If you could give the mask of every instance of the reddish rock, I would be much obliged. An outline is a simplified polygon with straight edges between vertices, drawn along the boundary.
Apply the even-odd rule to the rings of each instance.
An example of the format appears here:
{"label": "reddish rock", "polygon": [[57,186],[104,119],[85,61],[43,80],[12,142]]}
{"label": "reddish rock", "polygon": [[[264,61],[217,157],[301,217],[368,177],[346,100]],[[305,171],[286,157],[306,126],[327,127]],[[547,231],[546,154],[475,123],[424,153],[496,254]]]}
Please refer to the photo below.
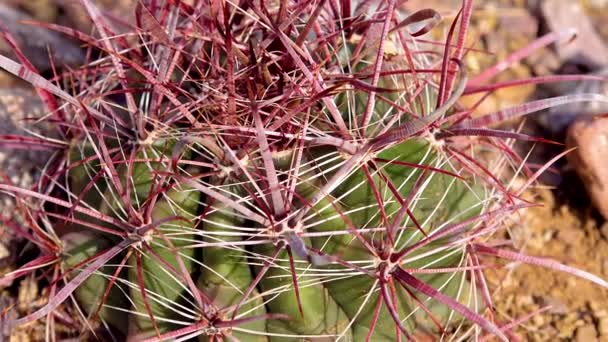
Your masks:
{"label": "reddish rock", "polygon": [[570,163],[576,170],[583,181],[595,207],[597,208],[604,218],[608,220],[608,117],[597,117],[592,119],[580,120],[572,124],[568,131],[567,140],[566,142],[568,147],[576,147],[576,149],[567,156]]}
{"label": "reddish rock", "polygon": [[560,57],[564,60],[586,65],[592,68],[603,66],[608,59],[608,48],[604,43],[602,39],[596,31],[590,18],[584,13],[584,9],[579,1],[565,0],[542,1],[541,10],[549,29],[558,32],[569,29],[575,29],[577,33],[577,37],[574,41],[567,43],[558,43],[556,47]]}

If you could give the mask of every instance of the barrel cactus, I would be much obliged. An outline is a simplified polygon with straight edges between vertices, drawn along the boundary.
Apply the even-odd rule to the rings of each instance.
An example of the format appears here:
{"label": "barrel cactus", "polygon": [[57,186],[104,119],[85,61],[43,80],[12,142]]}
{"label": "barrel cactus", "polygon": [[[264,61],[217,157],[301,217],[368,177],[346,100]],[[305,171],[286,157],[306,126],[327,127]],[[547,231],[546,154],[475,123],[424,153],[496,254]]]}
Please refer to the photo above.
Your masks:
{"label": "barrel cactus", "polygon": [[[127,30],[104,15],[91,1],[83,0],[101,39],[57,26],[50,27],[87,42],[96,60],[61,77],[62,88],[37,75],[31,67],[2,58],[1,66],[34,84],[47,103],[62,140],[38,138],[37,142],[57,152],[35,190],[26,190],[2,183],[1,190],[32,199],[26,208],[42,254],[26,271],[54,267],[48,305],[12,323],[18,325],[52,315],[61,305],[74,314],[70,322],[82,329],[80,333],[103,339],[233,341],[396,341],[429,333],[438,336],[481,333],[507,339],[508,329],[491,319],[491,299],[483,275],[485,254],[518,260],[520,255],[493,247],[492,236],[508,215],[531,204],[519,199],[521,191],[502,183],[503,170],[520,162],[514,154],[501,154],[497,161],[487,157],[493,148],[509,152],[509,145],[497,142],[505,138],[535,138],[486,128],[486,124],[558,103],[559,99],[474,118],[457,100],[474,89],[460,60],[472,4],[467,1],[448,34],[459,33],[458,43],[438,45],[418,38],[439,21],[437,12],[427,9],[408,14],[396,7],[396,1],[352,3],[348,1],[243,1],[239,4],[221,1],[143,1],[134,10],[135,23]],[[604,280],[560,264],[561,269],[604,285]],[[525,260],[548,266],[548,261],[533,258]],[[590,100],[591,94],[567,101]]]}

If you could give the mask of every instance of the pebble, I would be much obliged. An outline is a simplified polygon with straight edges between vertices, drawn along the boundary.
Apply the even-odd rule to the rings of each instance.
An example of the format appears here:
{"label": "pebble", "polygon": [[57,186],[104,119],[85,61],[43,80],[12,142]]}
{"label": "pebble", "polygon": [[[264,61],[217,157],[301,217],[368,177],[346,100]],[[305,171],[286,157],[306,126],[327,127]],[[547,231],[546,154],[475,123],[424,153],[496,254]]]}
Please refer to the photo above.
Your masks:
{"label": "pebble", "polygon": [[10,254],[8,250],[5,245],[1,242],[0,243],[0,263],[3,259],[7,258]]}
{"label": "pebble", "polygon": [[588,342],[597,341],[597,332],[594,325],[592,324],[587,324],[577,328],[576,333],[576,341],[579,342]]}
{"label": "pebble", "polygon": [[585,65],[592,69],[605,65],[605,61],[608,60],[608,48],[594,28],[592,23],[588,16],[584,14],[584,9],[579,1],[565,0],[552,0],[542,2],[541,7],[542,14],[546,21],[547,26],[551,31],[560,32],[566,29],[575,29],[577,34],[576,39],[571,42],[561,42],[556,45],[557,51],[562,60],[565,60],[579,64]]}
{"label": "pebble", "polygon": [[32,307],[35,301],[38,297],[38,283],[32,278],[29,277],[22,280],[18,292],[18,302],[17,306],[20,311],[24,312],[29,311]]}
{"label": "pebble", "polygon": [[544,325],[545,324],[545,320],[543,316],[541,315],[535,315],[532,319],[534,325],[540,327]]}
{"label": "pebble", "polygon": [[606,223],[603,223],[600,229],[600,231],[604,239],[608,240],[608,222],[604,222]]}
{"label": "pebble", "polygon": [[577,149],[568,154],[568,160],[577,172],[583,181],[594,205],[606,220],[608,217],[608,168],[606,168],[606,157],[608,154],[608,117],[576,121],[568,130],[566,142],[568,148],[575,147]]}
{"label": "pebble", "polygon": [[[54,63],[59,66],[64,65],[74,66],[83,64],[85,60],[85,56],[83,51],[78,44],[60,34],[37,26],[23,24],[20,22],[35,19],[4,4],[0,4],[0,20],[7,28],[12,35],[23,52],[33,65],[41,71],[51,70],[51,65],[49,61],[49,46]],[[13,49],[0,38],[0,53],[14,60],[18,60],[13,52]]]}
{"label": "pebble", "polygon": [[598,328],[599,334],[602,336],[608,336],[608,317],[604,317],[600,319],[599,318]]}
{"label": "pebble", "polygon": [[602,309],[595,309],[594,307],[598,305],[594,303],[590,303],[592,304],[590,305],[593,311],[594,309],[594,316],[598,318],[601,318],[608,317],[608,310]]}

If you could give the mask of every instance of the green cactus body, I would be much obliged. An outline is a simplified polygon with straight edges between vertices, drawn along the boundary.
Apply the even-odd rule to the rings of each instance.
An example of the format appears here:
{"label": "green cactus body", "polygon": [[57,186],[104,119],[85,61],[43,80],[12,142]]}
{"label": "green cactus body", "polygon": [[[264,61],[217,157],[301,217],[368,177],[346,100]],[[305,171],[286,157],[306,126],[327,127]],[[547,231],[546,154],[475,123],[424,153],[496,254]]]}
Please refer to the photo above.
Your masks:
{"label": "green cactus body", "polygon": [[[240,303],[243,295],[253,280],[246,253],[237,247],[230,249],[223,247],[204,247],[203,252],[203,265],[198,282],[198,286],[220,309],[234,307]],[[235,228],[243,225],[245,220],[236,215],[233,210],[214,200],[203,222],[203,228],[206,235],[203,242],[215,243],[226,242],[226,246],[231,242],[240,241],[241,237],[220,233],[224,232],[235,233],[239,231]],[[265,335],[266,321],[262,319],[238,326],[237,328],[255,332],[249,333],[238,330],[233,331],[232,335],[240,341],[249,342],[263,342],[268,340]],[[239,307],[236,318],[241,318],[265,314],[266,310],[262,299],[255,289],[249,298],[245,298],[244,303]],[[225,319],[231,319],[234,314],[234,310],[227,310]],[[205,342],[209,340],[209,336],[201,335],[198,340]]]}
{"label": "green cactus body", "polygon": [[[93,336],[157,341],[330,342],[392,342],[416,337],[418,332],[437,333],[439,339],[459,340],[479,334],[467,326],[474,325],[505,340],[506,336],[486,315],[482,297],[484,254],[524,262],[526,257],[503,249],[491,239],[505,217],[529,204],[518,198],[523,190],[499,184],[502,177],[519,177],[526,168],[516,153],[490,154],[509,150],[513,139],[535,140],[521,134],[488,129],[489,125],[545,108],[577,101],[601,100],[594,94],[550,98],[476,117],[461,96],[489,93],[503,87],[536,83],[536,79],[490,85],[496,67],[469,79],[463,62],[466,29],[474,6],[464,0],[444,43],[437,42],[435,32],[426,36],[441,19],[433,8],[407,13],[399,1],[210,1],[139,1],[128,21],[137,25],[113,25],[92,1],[82,1],[97,29],[91,36],[75,35],[95,50],[90,65],[57,72],[51,82],[7,58],[0,58],[1,67],[39,88],[61,137],[17,139],[8,133],[0,145],[57,150],[38,186],[26,190],[0,181],[0,191],[18,197],[19,209],[41,228],[26,226],[42,256],[25,265],[22,272],[47,278],[49,284],[66,283],[42,308],[15,321],[18,326],[53,314],[60,304],[72,313],[72,294],[87,317],[92,317],[101,303],[100,323],[74,320],[79,334],[90,328]],[[533,263],[561,269],[605,286],[599,278],[543,260],[528,259]],[[65,280],[41,263],[59,251]],[[22,274],[20,269],[0,279],[11,281]],[[114,284],[107,298],[102,298],[111,280]],[[467,318],[465,329],[455,328]],[[89,265],[76,265],[91,258]]]}
{"label": "green cactus body", "polygon": [[[367,298],[368,293],[374,284],[374,280],[366,275],[355,275],[336,280],[328,277],[323,283],[323,290],[348,318],[337,333],[346,341],[352,340],[356,341],[365,340],[373,314],[377,293]],[[304,223],[310,231],[321,232],[343,231],[348,229],[347,225],[337,210],[344,212],[344,208],[333,196],[329,195],[320,200],[311,210],[311,218]],[[340,234],[314,238],[310,238],[310,245],[319,250],[329,255],[339,256],[344,260],[362,260],[370,257],[358,240],[349,234]],[[295,190],[305,199],[310,199],[318,190],[317,182],[306,178],[315,175],[314,171],[306,167],[300,181]],[[379,340],[388,340],[395,338],[395,332],[391,317],[387,314],[380,317],[378,321],[378,333],[373,337]],[[332,265],[322,266],[322,268],[329,271],[344,271],[343,267]],[[308,302],[303,302],[307,305],[315,305]],[[347,325],[352,321],[351,327]]]}
{"label": "green cactus body", "polygon": [[[313,336],[320,335],[335,336],[347,327],[348,320],[343,311],[325,289],[323,285],[318,283],[320,279],[314,276],[306,276],[313,270],[307,270],[308,263],[293,255],[298,279],[299,299],[302,306],[302,314],[299,310],[297,297],[291,275],[288,253],[284,249],[278,255],[274,265],[268,270],[260,284],[260,288],[268,301],[267,306],[270,313],[282,313],[289,316],[290,320],[268,320],[267,331],[272,334],[283,334],[287,337],[270,336],[270,341],[288,341],[298,340],[296,336]],[[274,254],[275,247],[271,245],[266,245],[253,248],[255,252],[269,256]]]}
{"label": "green cactus body", "polygon": [[[106,234],[92,231],[85,226],[76,223],[61,227],[60,233],[64,246],[65,257],[63,263],[65,269],[75,268],[78,264],[110,247],[114,242],[112,238]],[[115,271],[115,267],[103,266],[93,274],[81,285],[75,291],[75,295],[87,315],[91,315],[95,313],[101,303],[103,295],[110,282],[110,277]],[[125,312],[117,311],[111,308],[124,308],[128,302],[126,297],[119,288],[121,280],[117,280],[99,311],[99,318],[123,333],[127,333],[127,316]],[[97,160],[81,163],[69,170],[71,191],[80,196],[91,180],[101,169]],[[82,202],[95,206],[100,207],[102,200],[100,192],[104,191],[107,185],[102,176],[82,198]],[[82,151],[76,146],[72,146],[68,152],[69,158],[72,163],[85,159],[94,155],[91,145],[87,143],[82,145]],[[91,223],[108,228],[112,228],[109,224],[77,212],[73,216],[82,221]],[[71,273],[76,274],[76,269]]]}
{"label": "green cactus body", "polygon": [[[106,215],[136,225],[151,202],[153,222],[179,215],[186,220],[169,220],[150,230],[128,249],[128,267],[117,282],[127,288],[128,303],[111,304],[130,317],[119,322],[104,308],[101,318],[128,331],[129,337],[142,338],[176,332],[194,335],[201,342],[232,340],[247,342],[328,341],[332,340],[393,342],[404,336],[399,329],[434,331],[435,325],[427,310],[442,324],[458,323],[461,317],[437,298],[430,298],[398,276],[397,267],[451,298],[476,312],[483,306],[465,272],[448,270],[467,264],[466,249],[446,237],[418,248],[397,261],[390,258],[443,228],[483,213],[488,195],[478,183],[454,176],[466,174],[462,164],[450,157],[434,133],[444,129],[424,121],[432,113],[434,120],[450,113],[435,109],[438,93],[434,74],[410,80],[407,70],[417,65],[402,56],[375,56],[379,45],[376,35],[361,35],[362,22],[349,28],[348,37],[311,26],[307,35],[314,40],[327,36],[333,51],[317,62],[319,48],[305,55],[302,40],[292,47],[280,38],[292,39],[290,29],[280,30],[287,36],[274,38],[260,27],[251,31],[245,26],[230,30],[231,21],[244,20],[228,6],[223,19],[200,16],[223,27],[221,33],[197,43],[202,60],[183,68],[180,59],[191,56],[186,44],[171,66],[161,64],[155,69],[173,72],[155,86],[166,89],[153,95],[134,94],[141,107],[159,109],[143,126],[161,130],[167,137],[142,141],[129,137],[134,153],[124,152],[114,166],[121,186],[114,185],[116,175],[103,174],[83,200]],[[80,193],[96,174],[109,172],[97,159],[70,170],[72,191]],[[88,313],[108,279],[94,274],[75,294]],[[104,244],[81,244],[65,263],[67,267],[112,245],[112,237],[96,236]],[[293,110],[306,102],[306,86],[295,86],[292,99],[276,96],[294,80],[312,82],[315,96],[309,108]],[[181,78],[179,87],[204,88],[196,105],[177,104],[189,97],[181,91],[171,99],[173,88],[166,85]],[[198,307],[183,276],[183,267],[216,311]],[[354,155],[362,159],[322,198],[318,194]],[[80,146],[72,146],[70,162],[95,155],[94,143],[83,139]],[[132,84],[154,91],[144,67]],[[254,45],[237,41],[241,31],[269,50],[259,54]],[[227,92],[219,91],[223,69],[240,79],[227,79]],[[254,17],[273,13],[255,6],[244,11]],[[381,139],[405,126],[402,140]],[[384,65],[370,75],[371,68],[378,57],[385,58]],[[448,269],[445,273],[413,272],[430,268]],[[410,133],[407,126],[413,122],[427,125]],[[189,150],[178,155],[174,149],[186,142]],[[191,165],[196,173],[167,167]],[[116,188],[130,186],[128,198]],[[156,29],[161,41],[173,38]],[[327,82],[313,83],[313,78],[327,76]],[[190,324],[212,326],[188,330]],[[226,327],[232,319],[241,320],[237,325]],[[126,114],[121,118],[130,123],[136,122]],[[408,199],[406,216],[401,200]],[[173,49],[157,49],[162,56]],[[221,67],[207,73],[207,66]],[[258,286],[248,291],[259,276]],[[157,22],[142,19],[148,26]],[[98,272],[112,272],[104,266]],[[301,25],[299,16],[292,22]]]}
{"label": "green cactus body", "polygon": [[[63,263],[64,270],[70,269],[87,259],[101,252],[110,246],[111,242],[98,234],[88,231],[72,232],[67,234],[62,237],[65,248],[65,257]],[[110,276],[115,270],[109,266],[104,266],[92,275],[81,285],[75,291],[75,296],[86,314],[93,315],[98,309],[104,294],[110,282]],[[116,311],[110,307],[118,308],[125,307],[127,300],[121,291],[115,285],[111,290],[106,300],[99,311],[99,319],[104,322],[124,333],[127,331],[127,314],[124,312]],[[75,269],[71,274],[75,276],[77,271]]]}
{"label": "green cactus body", "polygon": [[[191,275],[194,269],[194,259],[195,249],[186,247],[194,242],[194,225],[193,218],[197,211],[200,193],[181,185],[181,187],[170,190],[165,194],[165,198],[159,199],[152,212],[152,217],[154,221],[177,215],[186,218],[188,222],[181,220],[174,220],[163,223],[158,229],[158,233],[150,232],[153,234],[148,242],[154,253],[143,250],[141,257],[141,270],[143,274],[143,285],[147,292],[146,297],[151,312],[155,319],[153,323],[146,308],[137,273],[135,255],[131,256],[129,261],[130,265],[128,279],[134,285],[130,292],[130,297],[133,302],[136,313],[133,322],[139,334],[148,335],[155,333],[154,322],[161,333],[166,332],[175,327],[172,323],[165,320],[178,316],[174,310],[172,303],[180,303],[184,300],[185,282],[176,275],[184,275],[176,256],[178,252],[187,272]],[[173,269],[170,269],[156,258],[161,259]],[[169,245],[165,239],[171,241]],[[158,234],[163,234],[164,238]]]}
{"label": "green cactus body", "polygon": [[[97,159],[90,160],[85,162],[81,162],[96,155],[92,146],[88,141],[79,145],[73,145],[68,152],[68,157],[71,165],[76,165],[69,170],[69,178],[70,190],[75,194],[81,198],[82,203],[85,203],[95,208],[100,208],[104,206],[102,194],[107,191],[107,183],[105,177],[98,177],[97,181],[92,181],[103,171],[100,165],[101,162]],[[112,228],[109,224],[98,219],[90,217],[75,211],[74,215],[77,219],[88,222],[108,228]],[[69,227],[66,227],[68,231],[81,231],[87,229],[80,225],[74,224]],[[86,189],[87,193],[83,193]]]}
{"label": "green cactus body", "polygon": [[[217,244],[202,248],[201,269],[198,286],[222,312],[224,319],[232,319],[234,306],[241,303],[235,318],[285,313],[290,320],[259,319],[235,327],[229,334],[241,341],[280,341],[303,340],[317,336],[331,340],[339,336],[345,340],[362,341],[368,337],[380,295],[378,281],[374,278],[336,264],[312,265],[297,253],[293,253],[296,270],[302,314],[296,297],[287,250],[280,251],[274,263],[248,298],[241,297],[262,267],[250,265],[257,255],[268,257],[275,254],[277,246],[269,243],[245,248],[230,248],[230,243],[244,239],[237,234],[221,234],[239,232],[238,227],[251,227],[251,223],[225,204],[208,197],[209,209],[203,220],[203,242]],[[377,171],[370,168],[371,182],[361,169],[355,170],[335,188],[332,194],[320,199],[310,210],[302,223],[307,232],[325,233],[323,237],[303,238],[304,244],[348,262],[361,262],[374,267],[375,258],[348,230],[380,227],[391,223],[401,206]],[[173,270],[181,272],[173,250],[178,250],[188,272],[195,274],[196,250],[184,247],[195,240],[195,223],[176,220],[162,224],[148,241],[156,256],[141,249],[141,264],[148,304],[160,334],[179,328],[171,321],[176,315],[173,303],[183,303],[188,297],[183,281],[175,278]],[[450,175],[428,171],[429,180],[412,203],[412,214],[428,233],[450,220],[462,220],[479,213],[481,193],[476,186],[469,186]],[[423,170],[396,164],[400,162],[425,165],[456,173],[449,164],[438,164],[435,150],[423,139],[410,139],[384,150],[377,155],[377,167],[397,188],[402,198],[407,198]],[[304,207],[323,185],[323,180],[331,177],[340,160],[316,164],[335,151],[327,148],[308,149],[296,188],[295,207]],[[191,219],[197,214],[201,194],[193,189],[178,184],[159,197],[153,211],[153,219],[157,220],[176,215]],[[154,336],[156,332],[141,294],[135,259],[133,254],[129,260],[128,281],[131,285],[129,296],[133,304],[130,331],[138,336]],[[131,201],[138,208],[150,197],[155,172],[164,169],[158,161],[138,162],[133,164]],[[406,329],[413,331],[418,328],[433,329],[434,325],[400,285],[395,284],[395,305]],[[433,243],[408,257],[414,261],[401,264],[404,268],[452,267],[461,263],[463,251],[448,248],[425,257],[415,257],[447,241]],[[481,305],[470,303],[469,283],[459,274],[421,275],[423,281],[471,307]],[[371,339],[375,341],[394,341],[398,329],[384,304],[380,309]],[[91,203],[100,203],[101,212],[118,214],[122,210],[119,197],[108,189],[108,181],[104,179],[98,189],[106,188],[103,202],[99,190],[91,193]],[[401,249],[425,238],[406,215],[398,227],[408,227],[398,231],[395,249]],[[137,158],[167,158],[175,143],[162,141],[137,153]],[[72,172],[72,182],[75,189],[82,189],[98,166],[84,164]],[[455,321],[450,309],[441,304],[433,303],[427,307],[442,322]],[[382,197],[388,222],[382,222],[371,181]],[[289,157],[275,160],[276,167],[285,175],[290,169]],[[244,190],[238,185],[228,185],[228,192],[238,196]],[[116,170],[123,176],[126,172],[126,165],[120,165]],[[174,269],[169,271],[156,257],[161,258]],[[204,334],[199,336],[199,341],[208,341],[209,337]],[[160,233],[170,240],[173,247],[169,247]]]}
{"label": "green cactus body", "polygon": [[[171,303],[183,300],[183,280],[176,280],[172,274],[176,271],[181,275],[181,270],[173,250],[178,251],[187,270],[193,271],[195,249],[183,247],[193,243],[195,225],[193,219],[199,205],[200,192],[179,185],[159,196],[152,212],[152,220],[157,221],[173,216],[181,216],[191,221],[175,220],[166,222],[156,229],[166,236],[152,235],[148,242],[154,253],[139,249],[141,255],[141,265],[144,287],[147,291],[145,303],[140,289],[136,265],[135,254],[130,257],[127,278],[130,283],[129,298],[135,307],[129,328],[131,334],[142,336],[155,334],[155,330],[145,304],[149,305],[160,333],[165,332],[176,326],[166,320],[175,316]],[[138,208],[149,198],[155,176],[152,172],[161,170],[164,166],[158,161],[134,162],[131,176],[132,186],[130,198],[133,205]],[[108,187],[109,182],[106,177],[102,177],[86,195],[84,201],[98,206],[101,212],[115,216],[120,214],[124,208],[116,189]],[[77,166],[70,171],[71,189],[76,193],[80,193],[97,172],[103,172],[98,159]],[[96,295],[100,299],[108,280],[99,275],[93,275],[76,293],[87,305]],[[137,153],[136,158],[143,159],[167,158],[175,144],[174,140],[161,140]],[[94,148],[87,142],[80,151],[73,147],[70,157],[73,162],[95,155]],[[102,317],[111,317],[125,333],[128,321],[120,312],[104,309]],[[78,256],[83,258],[94,251],[99,252],[111,244],[97,244],[97,240],[104,237],[98,237],[89,241],[96,249],[86,248]],[[117,167],[121,183],[125,186],[126,165],[122,164]],[[163,260],[174,269],[169,271],[157,258]],[[95,219],[95,223],[110,228],[107,223]],[[129,310],[124,303],[112,306]],[[115,297],[125,301],[124,296],[112,295],[110,300]],[[83,215],[77,213],[76,217],[84,219]],[[171,248],[165,239],[170,240]],[[78,227],[69,227],[71,231]]]}
{"label": "green cactus body", "polygon": [[[71,164],[78,163],[70,170],[69,174],[72,191],[76,194],[81,194],[87,185],[95,175],[97,173],[101,171],[100,162],[97,160],[85,162],[80,162],[90,157],[95,155],[93,147],[88,143],[72,146],[71,147],[68,153],[69,157],[69,161]],[[87,195],[91,197],[86,198],[94,204],[99,205],[100,199],[99,191],[96,191],[94,187]],[[102,192],[105,187],[104,181],[94,183],[98,187],[102,187]]]}
{"label": "green cactus body", "polygon": [[[328,220],[323,224],[311,226],[311,230],[326,230],[342,231],[348,228],[335,209],[339,208],[343,213],[348,212],[347,217],[357,229],[383,226],[372,189],[363,171],[356,170],[333,191],[335,197],[327,196],[316,205],[314,220]],[[460,181],[454,181],[452,176],[434,173],[431,180],[421,193],[412,211],[418,222],[430,227],[457,217],[462,220],[479,213],[482,207],[473,205],[480,202],[474,186],[469,188]],[[375,306],[379,298],[377,284],[373,294],[374,279],[364,275],[356,275],[347,278],[329,281],[325,285],[332,297],[353,321],[352,328],[355,342],[365,340],[373,317]],[[371,260],[371,256],[355,237],[348,235],[336,235],[326,239],[318,238],[312,239],[312,246],[339,256],[344,260],[351,261]],[[427,143],[416,138],[384,150],[377,157],[382,159],[430,166],[435,158]],[[422,170],[388,163],[381,170],[398,188],[403,198],[407,198]],[[449,249],[402,266],[411,268],[422,267],[432,263],[432,267],[451,267],[458,264],[463,252]],[[383,306],[371,340],[378,341],[393,341],[396,337],[395,323]],[[390,222],[401,206],[377,175],[371,175],[380,193],[384,195],[385,210]],[[456,295],[454,290],[460,287],[462,277],[420,277],[432,285],[450,289],[449,295]],[[397,244],[398,248],[413,244],[424,237],[413,225],[410,220],[407,230],[402,230],[398,237]],[[401,317],[405,317],[412,312],[415,305],[404,290],[396,286],[398,306]],[[450,312],[443,305],[437,304],[429,308],[442,321],[446,321]],[[314,187],[304,180],[298,188],[299,193],[304,197],[309,198],[314,194]],[[413,318],[403,322],[410,330],[415,326]],[[427,248],[421,249],[412,256],[425,252],[438,244],[434,244]],[[329,162],[322,167],[327,170],[336,165]],[[415,317],[423,316],[418,309]],[[432,328],[425,320],[425,328]],[[328,266],[335,270],[342,267]],[[442,201],[441,206],[436,205],[438,200]],[[407,216],[401,226],[408,221]],[[333,220],[326,219],[333,216]]]}

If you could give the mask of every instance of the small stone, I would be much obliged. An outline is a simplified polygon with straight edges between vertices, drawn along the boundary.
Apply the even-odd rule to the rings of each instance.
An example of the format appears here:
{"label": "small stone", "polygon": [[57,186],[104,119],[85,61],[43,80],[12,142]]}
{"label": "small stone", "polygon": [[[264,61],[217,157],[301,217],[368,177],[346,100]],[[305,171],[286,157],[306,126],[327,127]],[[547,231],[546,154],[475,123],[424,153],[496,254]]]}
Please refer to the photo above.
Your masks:
{"label": "small stone", "polygon": [[1,262],[1,261],[9,256],[10,254],[9,250],[6,247],[1,241],[0,244],[0,264]]}
{"label": "small stone", "polygon": [[608,336],[608,317],[604,317],[599,320],[598,327],[599,334],[602,336]]}
{"label": "small stone", "polygon": [[[83,64],[85,60],[85,54],[78,44],[62,35],[37,26],[23,24],[22,21],[33,20],[33,18],[23,13],[13,9],[3,4],[0,4],[0,20],[12,35],[23,52],[33,65],[41,71],[51,70],[49,54],[49,48],[55,65],[60,66],[65,64],[73,66]],[[2,40],[0,40],[0,52],[12,59],[17,60],[12,48]]]}
{"label": "small stone", "polygon": [[552,314],[563,315],[567,314],[569,310],[568,311],[568,306],[563,302],[559,300],[550,298],[548,298],[544,301],[551,307],[549,310]]}
{"label": "small stone", "polygon": [[588,342],[597,341],[597,333],[594,325],[592,324],[587,324],[580,327],[576,330],[576,341],[579,342]]}
{"label": "small stone", "polygon": [[29,311],[32,305],[38,296],[38,283],[31,278],[26,278],[21,281],[19,288],[18,295],[18,307],[20,311]]}
{"label": "small stone", "polygon": [[535,315],[532,319],[534,325],[539,327],[544,325],[545,323],[544,317],[541,315]]}
{"label": "small stone", "polygon": [[603,318],[608,317],[608,310],[598,310],[594,312],[594,316],[597,318]]}
{"label": "small stone", "polygon": [[568,322],[564,321],[559,323],[557,329],[558,327],[559,332],[558,336],[559,338],[568,339],[572,337],[576,329],[576,324],[575,326],[574,322]]}
{"label": "small stone", "polygon": [[29,336],[27,331],[23,330],[17,330],[11,333],[9,342],[30,342],[31,340]]}
{"label": "small stone", "polygon": [[576,149],[568,155],[568,160],[575,169],[583,181],[591,198],[592,202],[605,219],[608,219],[608,170],[605,166],[606,158],[608,154],[608,117],[604,117],[577,121],[569,128],[566,143],[569,148],[576,147]]}
{"label": "small stone", "polygon": [[558,53],[563,60],[567,60],[579,64],[587,65],[592,69],[604,65],[606,60],[608,60],[608,48],[595,30],[589,17],[585,15],[583,7],[579,1],[565,0],[553,0],[542,2],[541,9],[543,15],[550,30],[557,32],[564,32],[564,30],[572,29],[576,30],[576,39],[571,42],[559,42],[556,47]]}
{"label": "small stone", "polygon": [[527,306],[533,304],[533,298],[530,296],[520,296],[516,297],[516,305],[520,307]]}
{"label": "small stone", "polygon": [[576,322],[576,321],[578,317],[578,313],[576,312],[570,312],[564,317],[563,321],[566,323],[572,323]]}
{"label": "small stone", "polygon": [[606,223],[603,223],[600,229],[600,231],[604,239],[608,240],[608,222],[604,222]]}

